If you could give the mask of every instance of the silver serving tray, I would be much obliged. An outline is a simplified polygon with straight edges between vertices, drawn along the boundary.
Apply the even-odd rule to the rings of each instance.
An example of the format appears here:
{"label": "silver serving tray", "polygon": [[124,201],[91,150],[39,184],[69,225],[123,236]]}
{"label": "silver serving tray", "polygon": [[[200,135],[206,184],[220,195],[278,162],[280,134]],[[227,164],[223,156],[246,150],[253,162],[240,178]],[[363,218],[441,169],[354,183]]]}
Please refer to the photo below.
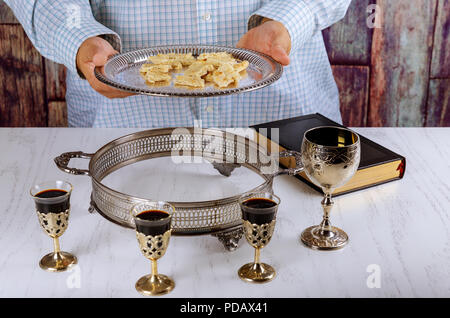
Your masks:
{"label": "silver serving tray", "polygon": [[[102,147],[95,153],[85,153],[81,151],[67,152],[55,158],[55,162],[58,168],[70,174],[90,176],[92,180],[91,212],[95,210],[108,220],[125,227],[134,228],[134,224],[130,212],[133,205],[146,199],[159,200],[158,198],[141,198],[124,193],[106,186],[103,180],[109,175],[115,171],[131,164],[148,159],[172,156],[174,152],[186,151],[186,149],[209,162],[224,176],[229,176],[236,167],[245,167],[257,173],[263,178],[264,182],[248,192],[257,191],[265,191],[272,192],[273,177],[282,174],[295,174],[302,170],[301,155],[294,151],[287,151],[280,153],[279,157],[295,157],[298,168],[280,169],[277,162],[273,164],[271,156],[266,149],[250,139],[227,132],[213,129],[185,128],[163,128],[143,131],[124,136],[114,140]],[[219,238],[227,248],[231,249],[236,246],[242,232],[241,227],[241,213],[238,200],[243,193],[228,197],[211,200],[192,202],[170,202],[176,209],[172,219],[173,235],[192,235],[226,233],[231,233]],[[89,159],[89,169],[70,168],[69,163],[72,158],[80,158]]]}
{"label": "silver serving tray", "polygon": [[[160,46],[137,50],[115,55],[109,59],[103,67],[95,69],[95,75],[98,80],[112,87],[131,93],[163,97],[208,97],[235,94],[260,89],[273,83],[281,77],[283,72],[283,67],[269,56],[254,51],[222,46],[200,45],[172,45],[170,46]],[[147,62],[147,57],[159,54],[176,53],[192,53],[195,57],[202,53],[221,52],[222,50],[233,55],[236,59],[249,61],[249,65],[247,69],[247,76],[241,79],[237,87],[222,89],[217,88],[211,85],[200,89],[191,89],[174,86],[172,82],[169,86],[148,86],[140,75],[139,70],[141,66]],[[182,73],[174,73],[173,76],[175,76]]]}

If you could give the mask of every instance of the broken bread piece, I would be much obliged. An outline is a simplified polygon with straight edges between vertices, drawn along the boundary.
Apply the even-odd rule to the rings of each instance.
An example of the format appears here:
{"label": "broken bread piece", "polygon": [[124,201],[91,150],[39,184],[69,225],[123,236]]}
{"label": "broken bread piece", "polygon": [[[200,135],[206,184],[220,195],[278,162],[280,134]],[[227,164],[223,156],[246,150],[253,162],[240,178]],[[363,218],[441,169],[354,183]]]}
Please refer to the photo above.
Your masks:
{"label": "broken bread piece", "polygon": [[238,85],[236,84],[238,84],[241,77],[239,73],[234,69],[233,65],[229,64],[222,64],[217,70],[212,73],[212,81],[220,88],[225,88],[232,84]]}
{"label": "broken bread piece", "polygon": [[213,65],[205,63],[201,61],[196,61],[189,66],[185,72],[185,75],[193,75],[199,77],[206,75],[207,73],[212,71],[215,69]]}
{"label": "broken bread piece", "polygon": [[148,57],[148,61],[152,62],[154,64],[165,64],[176,65],[180,64],[184,66],[187,66],[191,64],[196,61],[195,57],[191,53],[183,54],[173,53],[169,53],[167,54],[159,54],[155,56],[152,56]]}
{"label": "broken bread piece", "polygon": [[195,62],[196,60],[194,56],[192,56],[192,53],[187,53],[189,54],[179,54],[176,58],[176,60],[182,64],[184,66],[188,66]]}
{"label": "broken bread piece", "polygon": [[234,70],[238,72],[242,72],[242,71],[246,70],[249,64],[249,62],[245,60],[246,61],[242,61],[235,64],[233,64]]}
{"label": "broken bread piece", "polygon": [[225,52],[216,52],[212,53],[203,53],[198,56],[197,60],[206,61],[209,59],[213,59],[220,60],[224,62],[235,62],[235,60],[233,56],[229,53]]}
{"label": "broken bread piece", "polygon": [[164,73],[168,73],[172,68],[172,66],[168,64],[143,64],[140,69],[140,73],[155,72]]}
{"label": "broken bread piece", "polygon": [[167,73],[157,72],[147,72],[144,77],[147,83],[154,84],[158,82],[170,82],[171,80],[171,75]]}
{"label": "broken bread piece", "polygon": [[200,77],[192,74],[190,75],[182,75],[176,76],[174,83],[175,85],[179,86],[183,86],[193,88],[204,88],[205,84],[205,80]]}

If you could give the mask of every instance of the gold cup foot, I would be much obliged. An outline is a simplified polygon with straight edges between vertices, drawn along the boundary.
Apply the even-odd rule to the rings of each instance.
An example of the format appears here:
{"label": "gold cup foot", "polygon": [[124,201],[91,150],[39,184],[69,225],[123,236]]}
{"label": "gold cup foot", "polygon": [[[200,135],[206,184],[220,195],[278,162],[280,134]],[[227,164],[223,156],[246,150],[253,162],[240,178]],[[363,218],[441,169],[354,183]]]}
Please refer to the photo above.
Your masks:
{"label": "gold cup foot", "polygon": [[346,233],[342,230],[336,227],[331,227],[331,231],[321,231],[320,226],[313,226],[304,230],[301,236],[301,242],[308,247],[313,249],[322,250],[334,250],[342,248],[348,243],[348,237]]}
{"label": "gold cup foot", "polygon": [[142,277],[136,282],[135,287],[137,291],[146,296],[154,296],[163,295],[168,293],[174,289],[175,285],[174,281],[166,275],[159,274],[157,275],[147,275]]}
{"label": "gold cup foot", "polygon": [[238,274],[241,279],[248,282],[257,283],[263,283],[271,281],[275,277],[276,273],[275,269],[271,266],[267,264],[263,263],[249,263],[244,265],[238,270]]}
{"label": "gold cup foot", "polygon": [[73,265],[77,264],[77,257],[67,252],[53,252],[46,255],[40,260],[39,265],[44,270],[52,272],[59,272],[64,271],[68,269]]}

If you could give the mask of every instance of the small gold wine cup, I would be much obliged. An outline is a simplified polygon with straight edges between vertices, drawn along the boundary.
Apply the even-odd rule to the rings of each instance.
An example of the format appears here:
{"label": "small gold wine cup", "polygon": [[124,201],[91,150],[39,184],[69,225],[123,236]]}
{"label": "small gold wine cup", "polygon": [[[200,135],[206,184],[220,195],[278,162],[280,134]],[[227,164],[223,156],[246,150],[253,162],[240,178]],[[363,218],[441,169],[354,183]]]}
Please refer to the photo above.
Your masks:
{"label": "small gold wine cup", "polygon": [[[172,215],[176,209],[169,203],[161,201],[145,201],[145,202],[134,205],[131,211],[136,227],[136,235],[139,245],[140,250],[145,257],[151,261],[151,274],[143,276],[136,282],[135,287],[138,292],[146,296],[157,296],[166,294],[173,290],[175,286],[174,280],[165,275],[158,273],[157,262],[165,253],[168,247],[172,231],[171,226]],[[155,211],[167,214],[166,217],[151,219],[144,219],[139,216],[145,213],[155,213]]]}
{"label": "small gold wine cup", "polygon": [[[280,203],[280,198],[270,192],[254,192],[242,196],[239,201],[242,213],[244,235],[247,241],[255,250],[253,262],[243,265],[238,271],[238,275],[242,280],[253,283],[265,283],[271,281],[276,275],[276,271],[272,266],[260,261],[260,255],[261,249],[269,243],[272,237],[275,227],[277,210]],[[272,202],[271,207],[252,207],[247,205],[248,200],[260,200]]]}
{"label": "small gold wine cup", "polygon": [[46,271],[55,272],[65,271],[77,263],[77,258],[72,254],[67,252],[61,251],[60,247],[59,238],[66,230],[68,225],[70,210],[70,197],[72,190],[72,185],[64,181],[51,181],[36,185],[31,188],[30,193],[35,202],[36,210],[39,222],[45,233],[53,239],[54,251],[42,257],[38,265]]}

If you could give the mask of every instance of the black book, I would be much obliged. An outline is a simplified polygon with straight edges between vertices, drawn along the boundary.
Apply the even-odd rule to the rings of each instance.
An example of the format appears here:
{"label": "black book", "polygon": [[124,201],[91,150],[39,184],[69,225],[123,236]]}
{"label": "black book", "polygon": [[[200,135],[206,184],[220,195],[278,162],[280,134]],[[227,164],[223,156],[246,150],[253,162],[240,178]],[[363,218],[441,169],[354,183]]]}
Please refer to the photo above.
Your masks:
{"label": "black book", "polygon": [[[396,180],[401,179],[405,172],[406,158],[358,134],[360,136],[361,152],[361,158],[358,170],[349,182],[343,186],[335,190],[334,196],[355,191]],[[318,113],[261,124],[250,127],[257,131],[258,143],[267,144],[268,150],[272,152],[281,151],[286,149],[300,151],[304,133],[309,129],[320,126],[332,126],[345,127],[337,123]],[[304,172],[295,176],[318,191],[322,192],[320,188],[313,184],[308,178]],[[288,158],[280,158],[280,165],[286,168],[291,167],[295,167],[295,161]],[[279,135],[277,144],[271,141],[271,128],[278,128]]]}

